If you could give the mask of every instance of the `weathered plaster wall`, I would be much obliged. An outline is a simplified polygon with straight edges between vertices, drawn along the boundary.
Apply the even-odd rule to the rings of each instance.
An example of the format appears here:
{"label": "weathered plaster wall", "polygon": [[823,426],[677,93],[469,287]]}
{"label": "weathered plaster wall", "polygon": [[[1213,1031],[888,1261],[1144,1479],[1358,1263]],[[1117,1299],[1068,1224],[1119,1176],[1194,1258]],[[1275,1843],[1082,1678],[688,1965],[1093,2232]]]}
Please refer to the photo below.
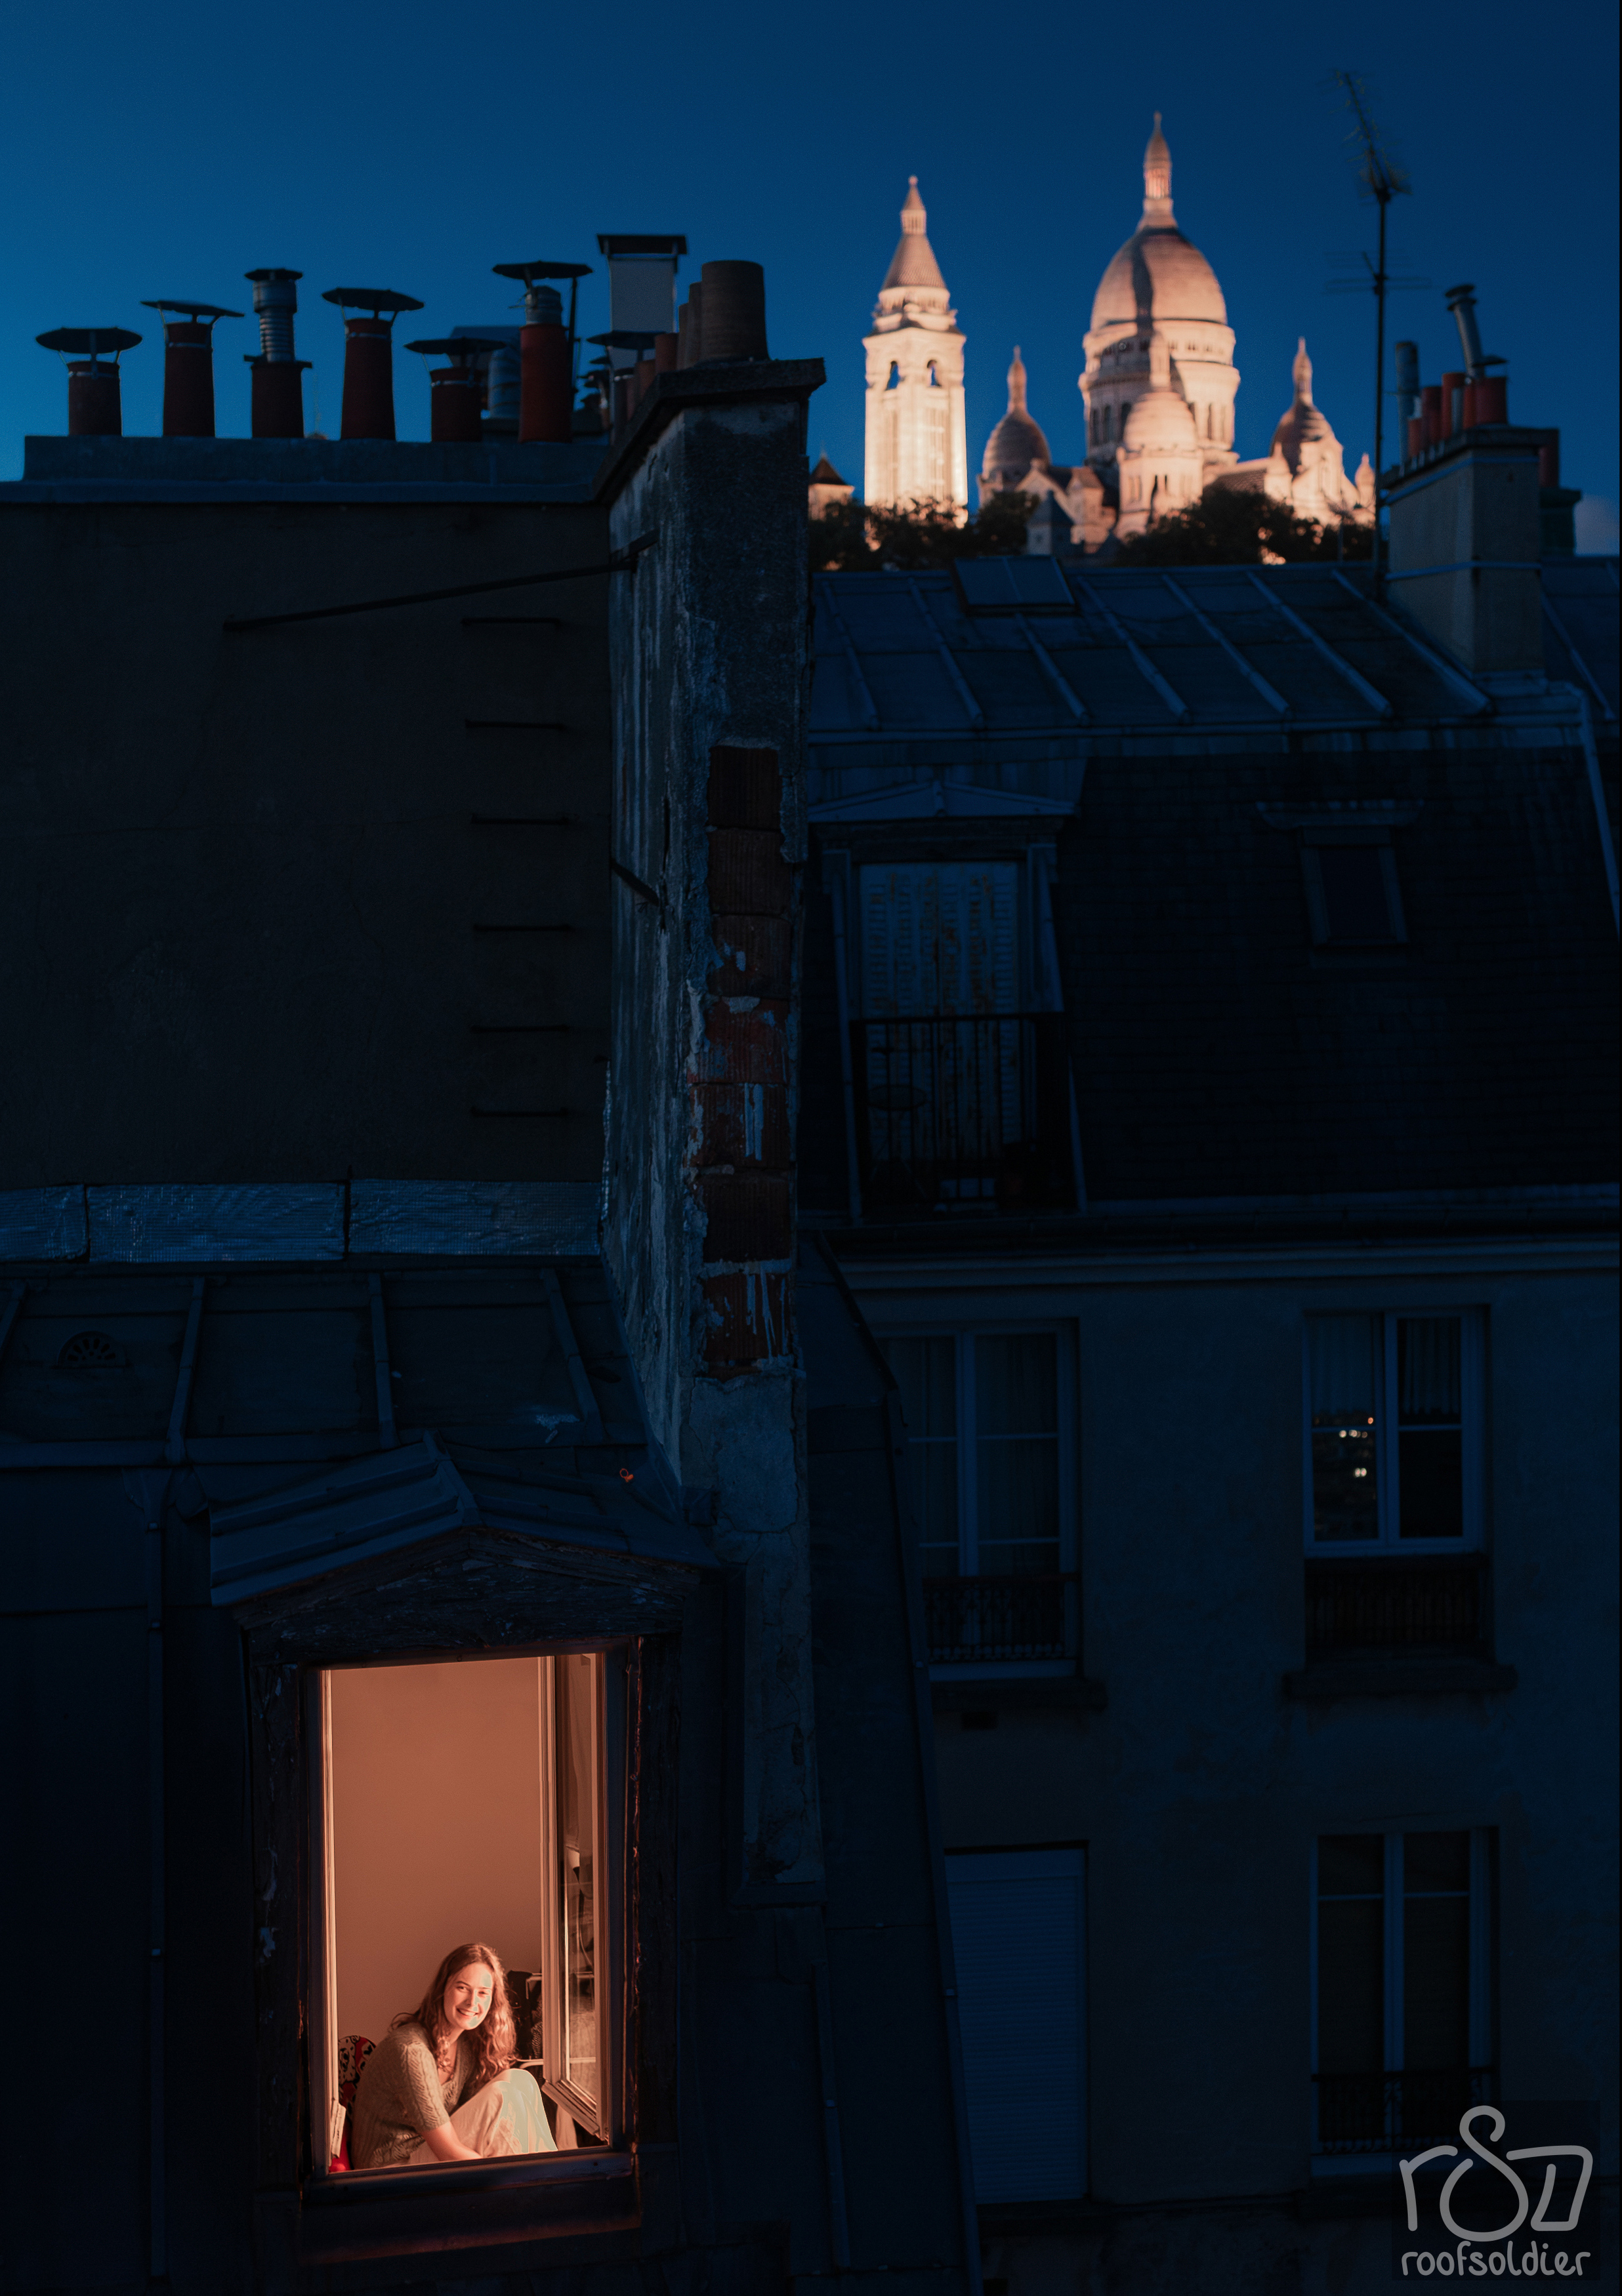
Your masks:
{"label": "weathered plaster wall", "polygon": [[759,1882],[813,1882],[821,1873],[811,1660],[803,1382],[793,1320],[794,1134],[807,662],[803,400],[821,370],[762,363],[757,396],[724,368],[707,403],[702,369],[679,378],[685,401],[622,474],[611,516],[615,546],[654,538],[612,604],[615,779],[614,1004],[606,1240],[655,1429],[688,1490],[709,1494],[716,1552],[745,1578],[743,1854]]}

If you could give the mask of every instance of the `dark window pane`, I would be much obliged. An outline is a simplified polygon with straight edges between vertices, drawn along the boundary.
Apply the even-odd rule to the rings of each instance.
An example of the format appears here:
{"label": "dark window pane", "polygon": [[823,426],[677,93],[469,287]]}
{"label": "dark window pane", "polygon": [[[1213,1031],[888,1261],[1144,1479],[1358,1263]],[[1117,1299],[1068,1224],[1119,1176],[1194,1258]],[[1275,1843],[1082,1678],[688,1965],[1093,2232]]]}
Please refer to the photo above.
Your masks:
{"label": "dark window pane", "polygon": [[1312,1438],[1314,1540],[1321,1541],[1376,1540],[1379,1532],[1374,1425],[1343,1422],[1337,1425],[1313,1428]]}
{"label": "dark window pane", "polygon": [[1378,1900],[1325,1902],[1319,1907],[1319,2067],[1324,2075],[1383,2070],[1383,1903]]}
{"label": "dark window pane", "polygon": [[1463,1532],[1461,1435],[1458,1430],[1426,1431],[1403,1429],[1398,1438],[1400,1532],[1404,1538],[1461,1538]]}
{"label": "dark window pane", "polygon": [[1410,1833],[1404,1837],[1404,1876],[1405,1891],[1412,1893],[1432,1891],[1468,1892],[1470,1885],[1470,1835],[1464,1831]]}
{"label": "dark window pane", "polygon": [[1316,849],[1331,939],[1360,942],[1389,941],[1395,939],[1384,877],[1381,848],[1370,846],[1326,846]]}
{"label": "dark window pane", "polygon": [[892,1337],[883,1341],[883,1349],[898,1384],[908,1431],[911,1438],[954,1435],[956,1429],[955,1340],[951,1338]]}
{"label": "dark window pane", "polygon": [[956,1570],[959,1538],[956,1446],[948,1442],[912,1442],[908,1447],[908,1462],[910,1495],[925,1570]]}
{"label": "dark window pane", "polygon": [[1384,1886],[1384,1838],[1375,1833],[1320,1838],[1318,1892],[1321,1897],[1346,1894],[1382,1894]]}
{"label": "dark window pane", "polygon": [[1464,1897],[1406,1898],[1404,1909],[1404,2013],[1405,2067],[1412,2072],[1465,2066],[1469,2061],[1469,1900]]}
{"label": "dark window pane", "polygon": [[1052,1431],[1058,1427],[1057,1351],[1053,1334],[1025,1333],[979,1337],[976,1343],[977,1431],[980,1436],[1025,1435]]}
{"label": "dark window pane", "polygon": [[1058,1567],[1058,1444],[1055,1437],[1026,1440],[993,1440],[979,1446],[979,1569],[984,1573],[1053,1570]]}
{"label": "dark window pane", "polygon": [[1461,1414],[1461,1324],[1458,1317],[1399,1318],[1397,1324],[1399,1424],[1458,1424]]}

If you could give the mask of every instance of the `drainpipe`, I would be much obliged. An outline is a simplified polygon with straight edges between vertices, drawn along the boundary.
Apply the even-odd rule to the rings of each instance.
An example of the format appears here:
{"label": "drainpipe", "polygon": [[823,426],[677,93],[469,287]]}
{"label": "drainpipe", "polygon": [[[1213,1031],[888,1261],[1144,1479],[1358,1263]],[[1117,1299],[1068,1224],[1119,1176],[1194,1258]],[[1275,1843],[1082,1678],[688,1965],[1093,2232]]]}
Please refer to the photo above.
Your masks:
{"label": "drainpipe", "polygon": [[1619,901],[1618,861],[1607,808],[1587,696],[1575,685],[1565,687],[1576,699],[1589,783],[1613,916],[1613,924],[1622,934],[1622,906]]}

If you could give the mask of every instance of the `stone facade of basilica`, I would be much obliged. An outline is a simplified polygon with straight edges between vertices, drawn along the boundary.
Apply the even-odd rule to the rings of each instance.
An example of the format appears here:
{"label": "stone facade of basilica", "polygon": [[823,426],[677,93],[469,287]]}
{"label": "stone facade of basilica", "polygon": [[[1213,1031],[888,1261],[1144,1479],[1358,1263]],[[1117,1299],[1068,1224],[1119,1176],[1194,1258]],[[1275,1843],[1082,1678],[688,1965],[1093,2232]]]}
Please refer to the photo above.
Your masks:
{"label": "stone facade of basilica", "polygon": [[[1017,347],[1009,373],[1009,407],[988,439],[979,475],[980,498],[1015,488],[1039,497],[1032,547],[1098,549],[1115,533],[1125,537],[1192,505],[1211,484],[1257,489],[1320,523],[1372,521],[1375,481],[1367,457],[1349,482],[1337,434],[1313,397],[1311,364],[1302,340],[1293,368],[1293,400],[1276,427],[1268,456],[1241,462],[1233,446],[1235,402],[1240,379],[1223,291],[1210,263],[1178,227],[1172,203],[1172,160],[1157,113],[1144,159],[1144,202],[1138,227],[1107,266],[1094,299],[1080,385],[1086,410],[1088,452],[1078,468],[1054,464],[1044,431],[1028,409],[1026,372]],[[866,500],[875,504],[933,501],[968,510],[964,439],[963,338],[926,229],[926,213],[913,178],[902,212],[902,233],[867,338]]]}

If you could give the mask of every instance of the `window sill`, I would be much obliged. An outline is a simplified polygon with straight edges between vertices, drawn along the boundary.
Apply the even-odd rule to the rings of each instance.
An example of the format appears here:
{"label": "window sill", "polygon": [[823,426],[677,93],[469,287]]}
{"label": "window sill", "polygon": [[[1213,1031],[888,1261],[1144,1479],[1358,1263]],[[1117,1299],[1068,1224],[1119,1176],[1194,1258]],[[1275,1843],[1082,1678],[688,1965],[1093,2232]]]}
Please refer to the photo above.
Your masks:
{"label": "window sill", "polygon": [[1308,2186],[1299,2198],[1298,2215],[1306,2221],[1374,2217],[1389,2218],[1392,2211],[1391,2181],[1397,2155],[1369,2156],[1355,2168],[1349,2162],[1327,2159],[1313,2161]]}
{"label": "window sill", "polygon": [[1301,1700],[1315,1700],[1509,1692],[1518,1685],[1517,1669],[1477,1657],[1438,1653],[1416,1656],[1321,1659],[1282,1677],[1286,1697]]}
{"label": "window sill", "polygon": [[630,2153],[604,2152],[449,2164],[438,2168],[355,2172],[309,2179],[303,2187],[298,2245],[301,2262],[320,2263],[633,2230],[640,2215],[637,2163]]}
{"label": "window sill", "polygon": [[1045,1709],[1101,1711],[1107,1706],[1105,1684],[1080,1677],[1073,1669],[1061,1675],[1037,1675],[1033,1668],[1031,1673],[974,1678],[932,1669],[931,1699],[935,1712],[988,1711],[1000,1712]]}

